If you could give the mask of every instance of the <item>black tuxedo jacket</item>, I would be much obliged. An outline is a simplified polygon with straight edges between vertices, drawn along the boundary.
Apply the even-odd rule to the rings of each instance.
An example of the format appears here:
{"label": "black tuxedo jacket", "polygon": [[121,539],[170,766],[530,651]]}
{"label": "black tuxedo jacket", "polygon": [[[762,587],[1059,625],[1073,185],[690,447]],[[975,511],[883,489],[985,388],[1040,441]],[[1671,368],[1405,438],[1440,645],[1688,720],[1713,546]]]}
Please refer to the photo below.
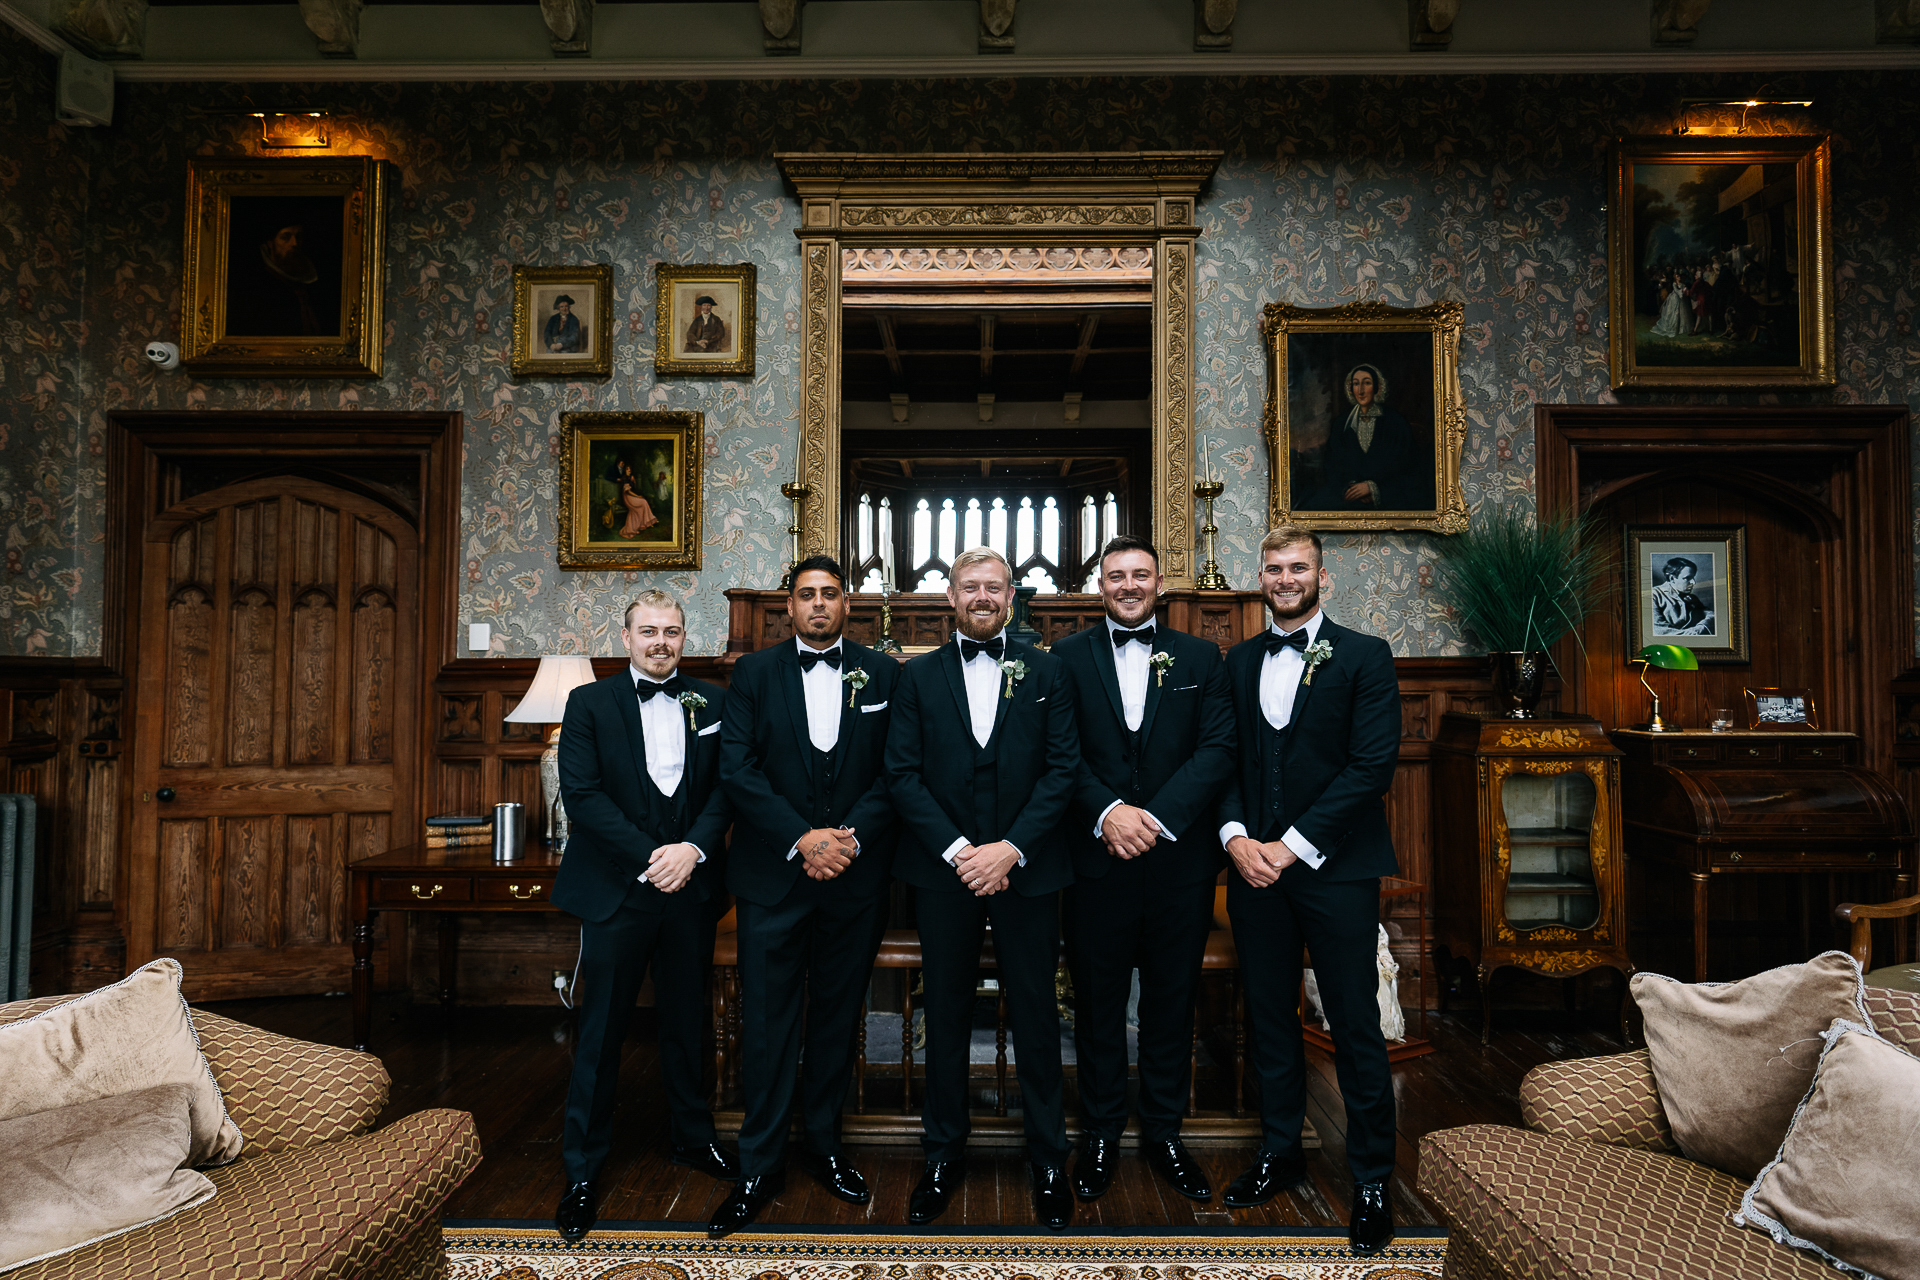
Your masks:
{"label": "black tuxedo jacket", "polygon": [[[976,843],[973,784],[976,750],[958,646],[952,641],[905,664],[895,688],[886,753],[887,789],[902,823],[894,868],[897,877],[923,890],[970,892],[942,855],[957,837]],[[998,766],[994,806],[1000,837],[1016,845],[1027,861],[1009,872],[1009,888],[1029,897],[1057,891],[1073,880],[1071,858],[1053,836],[1070,802],[1080,762],[1070,682],[1058,657],[1009,639],[1005,659],[1024,661],[1028,674],[1013,684],[1013,697],[996,697],[996,726],[988,747]]]}
{"label": "black tuxedo jacket", "polygon": [[[762,906],[778,906],[804,872],[800,858],[786,858],[797,839],[816,825],[807,818],[814,810],[816,782],[799,654],[793,641],[742,656],[733,670],[728,693],[728,714],[721,735],[720,775],[737,819],[728,859],[727,886],[734,894]],[[861,852],[834,882],[847,894],[878,894],[886,889],[898,824],[886,793],[883,768],[892,694],[902,665],[895,659],[843,637],[842,677],[857,666],[869,679],[858,691],[842,681],[837,768],[823,826],[853,826]]]}
{"label": "black tuxedo jacket", "polygon": [[[1175,839],[1158,841],[1142,858],[1158,882],[1175,885],[1215,879],[1222,861],[1214,814],[1223,789],[1236,774],[1235,730],[1230,690],[1218,645],[1157,624],[1152,649],[1174,659],[1163,673],[1149,668],[1138,756],[1126,726],[1113,643],[1105,622],[1056,643],[1051,652],[1062,661],[1072,684],[1082,761],[1072,804],[1062,834],[1073,855],[1076,878],[1104,877],[1117,861],[1093,832],[1099,816],[1118,799],[1148,809]],[[1137,779],[1138,796],[1128,795]]]}
{"label": "black tuxedo jacket", "polygon": [[[1402,721],[1397,676],[1390,648],[1384,640],[1339,626],[1329,618],[1323,621],[1317,639],[1330,643],[1331,653],[1316,669],[1310,684],[1303,677],[1295,696],[1284,765],[1282,831],[1294,827],[1326,857],[1318,871],[1303,862],[1286,870],[1284,876],[1308,875],[1338,882],[1396,874],[1397,868],[1383,801],[1396,769]],[[1240,770],[1219,805],[1219,822],[1241,821],[1257,841],[1263,776],[1260,735],[1265,729],[1257,692],[1266,646],[1263,632],[1231,648],[1226,657],[1240,747]]]}
{"label": "black tuxedo jacket", "polygon": [[[559,747],[559,782],[570,823],[570,836],[551,896],[555,905],[591,923],[607,920],[625,902],[649,911],[686,910],[713,897],[721,884],[729,813],[719,774],[720,734],[728,694],[721,686],[684,676],[685,690],[707,699],[694,713],[695,727],[689,728],[684,713],[677,718],[686,740],[686,764],[682,782],[686,800],[685,826],[677,837],[674,804],[659,792],[647,773],[643,727],[630,666],[609,677],[574,690],[568,699]],[[695,844],[706,856],[686,886],[672,895],[637,881],[655,848],[682,840]]]}

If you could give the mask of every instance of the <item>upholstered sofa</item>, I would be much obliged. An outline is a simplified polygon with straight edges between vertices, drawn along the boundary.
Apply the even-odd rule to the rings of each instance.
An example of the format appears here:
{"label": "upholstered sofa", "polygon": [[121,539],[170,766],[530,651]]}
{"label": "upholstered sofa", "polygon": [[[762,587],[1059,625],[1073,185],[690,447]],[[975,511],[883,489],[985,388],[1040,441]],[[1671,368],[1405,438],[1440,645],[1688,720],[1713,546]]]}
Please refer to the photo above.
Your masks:
{"label": "upholstered sofa", "polygon": [[[1418,1186],[1438,1207],[1450,1230],[1445,1271],[1450,1280],[1623,1280],[1660,1276],[1738,1277],[1742,1280],[1831,1280],[1838,1273],[1819,1258],[1775,1243],[1769,1236],[1731,1223],[1747,1183],[1682,1157],[1663,1111],[1646,1051],[1546,1064],[1531,1071],[1520,1085],[1525,1129],[1478,1124],[1429,1134],[1420,1144]],[[1911,1052],[1920,1053],[1920,994],[1868,986],[1864,1001],[1876,1032]]]}
{"label": "upholstered sofa", "polygon": [[[472,1116],[443,1108],[416,1112],[373,1133],[372,1126],[388,1098],[389,1076],[372,1055],[290,1039],[194,1008],[190,1016],[230,1116],[246,1139],[241,1158],[205,1172],[218,1189],[214,1198],[155,1223],[7,1273],[7,1280],[150,1280],[155,1277],[244,1277],[262,1280],[415,1280],[447,1273],[439,1223],[441,1206],[481,1159]],[[62,995],[0,1005],[0,1024],[17,1022],[74,998]]]}

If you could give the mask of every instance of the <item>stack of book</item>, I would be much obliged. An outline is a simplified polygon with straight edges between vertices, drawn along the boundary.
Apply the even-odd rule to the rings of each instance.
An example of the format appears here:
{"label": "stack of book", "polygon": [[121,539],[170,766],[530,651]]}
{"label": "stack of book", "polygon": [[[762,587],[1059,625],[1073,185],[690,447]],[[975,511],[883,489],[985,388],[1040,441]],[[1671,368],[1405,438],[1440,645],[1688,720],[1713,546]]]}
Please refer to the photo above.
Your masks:
{"label": "stack of book", "polygon": [[425,845],[429,848],[474,847],[491,845],[494,829],[491,815],[440,815],[426,819]]}

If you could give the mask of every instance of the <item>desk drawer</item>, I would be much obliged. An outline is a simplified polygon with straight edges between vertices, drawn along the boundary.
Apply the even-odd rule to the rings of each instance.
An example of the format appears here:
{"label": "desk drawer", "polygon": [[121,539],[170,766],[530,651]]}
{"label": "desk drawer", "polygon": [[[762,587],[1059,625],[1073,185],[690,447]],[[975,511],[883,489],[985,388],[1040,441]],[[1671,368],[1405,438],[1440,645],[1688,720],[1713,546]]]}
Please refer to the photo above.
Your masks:
{"label": "desk drawer", "polygon": [[1851,753],[1846,746],[1830,744],[1813,745],[1791,744],[1788,757],[1795,762],[1818,762],[1832,764],[1851,764]]}
{"label": "desk drawer", "polygon": [[381,876],[376,878],[372,887],[372,901],[379,905],[466,903],[472,901],[472,880],[464,876],[433,875],[429,876]]}
{"label": "desk drawer", "polygon": [[1668,761],[1689,763],[1704,762],[1718,762],[1722,757],[1719,743],[1692,743],[1686,744],[1676,743],[1671,745],[1661,744],[1663,762]]}
{"label": "desk drawer", "polygon": [[1783,749],[1780,743],[1751,744],[1745,743],[1728,743],[1723,758],[1731,763],[1779,763],[1783,758]]}
{"label": "desk drawer", "polygon": [[552,877],[500,877],[491,876],[478,879],[476,901],[483,903],[505,903],[510,902],[543,903],[549,901],[553,882]]}

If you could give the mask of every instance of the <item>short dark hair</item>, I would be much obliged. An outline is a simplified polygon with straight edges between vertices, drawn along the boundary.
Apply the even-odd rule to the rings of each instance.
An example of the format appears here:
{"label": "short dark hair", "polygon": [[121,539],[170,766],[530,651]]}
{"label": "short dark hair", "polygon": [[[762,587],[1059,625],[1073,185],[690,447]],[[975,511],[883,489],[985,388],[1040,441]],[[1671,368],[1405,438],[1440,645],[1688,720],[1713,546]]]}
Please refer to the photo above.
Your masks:
{"label": "short dark hair", "polygon": [[1159,560],[1156,548],[1145,539],[1126,534],[1121,534],[1113,537],[1101,548],[1099,564],[1103,567],[1105,559],[1110,555],[1134,551],[1143,551],[1152,557],[1157,572],[1159,565]]}
{"label": "short dark hair", "polygon": [[789,580],[790,586],[789,590],[790,596],[797,588],[801,574],[812,571],[819,571],[829,573],[838,581],[843,592],[847,591],[847,578],[838,561],[830,555],[820,554],[803,559],[794,565]]}
{"label": "short dark hair", "polygon": [[1670,580],[1684,571],[1697,575],[1698,567],[1693,561],[1679,556],[1674,556],[1666,561],[1662,569],[1663,580]]}

